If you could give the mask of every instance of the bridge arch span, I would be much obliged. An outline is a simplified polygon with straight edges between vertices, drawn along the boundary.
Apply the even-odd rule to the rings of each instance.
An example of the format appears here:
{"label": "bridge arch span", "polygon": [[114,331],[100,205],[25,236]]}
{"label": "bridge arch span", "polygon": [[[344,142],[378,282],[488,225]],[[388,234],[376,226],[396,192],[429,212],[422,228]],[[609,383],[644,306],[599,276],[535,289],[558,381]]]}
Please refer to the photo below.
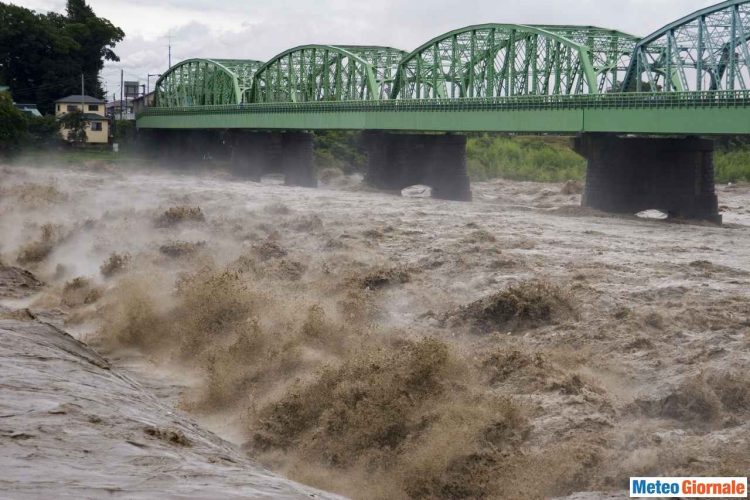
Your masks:
{"label": "bridge arch span", "polygon": [[587,47],[564,36],[539,27],[513,24],[486,24],[466,27],[438,36],[415,50],[402,60],[392,98],[410,99],[476,97],[501,97],[525,95],[548,95],[598,93],[596,73]]}
{"label": "bridge arch span", "polygon": [[597,86],[599,93],[605,93],[621,91],[624,80],[627,74],[635,47],[640,39],[634,35],[611,29],[594,26],[556,25],[536,25],[534,26],[564,37],[586,47],[588,50],[597,80]]}
{"label": "bridge arch span", "polygon": [[155,106],[167,108],[213,105],[234,105],[243,103],[250,88],[256,71],[264,63],[253,60],[204,59],[189,59],[172,66],[156,83]]}
{"label": "bridge arch span", "polygon": [[393,83],[398,64],[406,52],[388,47],[358,46],[306,45],[287,50],[276,56],[261,67],[255,75],[252,94],[252,102],[256,103],[377,100],[387,98]]}
{"label": "bridge arch span", "polygon": [[637,45],[626,80],[626,91],[688,91],[743,90],[750,88],[750,0],[728,0],[695,12],[663,27],[640,41]]}

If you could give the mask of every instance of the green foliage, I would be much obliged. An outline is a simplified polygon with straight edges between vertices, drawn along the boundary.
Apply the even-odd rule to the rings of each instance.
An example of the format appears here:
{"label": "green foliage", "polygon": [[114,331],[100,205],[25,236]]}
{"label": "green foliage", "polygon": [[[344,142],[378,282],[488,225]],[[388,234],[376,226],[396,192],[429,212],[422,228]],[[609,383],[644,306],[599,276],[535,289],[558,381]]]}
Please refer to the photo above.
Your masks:
{"label": "green foliage", "polygon": [[750,182],[750,147],[743,147],[734,149],[717,151],[715,155],[715,178],[718,183],[726,183]]}
{"label": "green foliage", "polygon": [[67,130],[67,140],[72,143],[80,145],[85,144],[87,140],[86,128],[88,127],[88,123],[83,112],[77,110],[72,112],[67,113],[60,118],[60,124],[62,128]]}
{"label": "green foliage", "polygon": [[[467,147],[467,156],[469,173],[473,181],[480,181],[498,178],[527,181],[560,182],[567,180],[585,180],[586,162],[571,149],[568,137],[513,137],[484,134],[469,139]],[[715,157],[715,182],[724,183],[750,182],[750,139],[742,137],[723,137],[718,139]]]}
{"label": "green foliage", "polygon": [[469,174],[473,181],[481,181],[496,178],[502,178],[525,181],[558,182],[569,180],[581,180],[585,178],[586,166],[585,160],[573,151],[567,138],[559,137],[513,137],[484,134],[469,139],[467,146],[467,159]]}
{"label": "green foliage", "polygon": [[10,94],[6,92],[0,92],[0,156],[5,156],[15,151],[19,148],[26,138],[27,130],[27,124],[23,113],[14,107]]}
{"label": "green foliage", "polygon": [[119,144],[121,147],[125,146],[125,147],[133,145],[136,141],[137,131],[135,121],[129,120],[117,120],[113,122],[114,132],[114,142]]}
{"label": "green foliage", "polygon": [[29,143],[38,148],[47,148],[60,144],[60,138],[59,132],[60,128],[60,122],[52,115],[40,117],[27,116],[28,134]]}
{"label": "green foliage", "polygon": [[359,134],[355,132],[339,131],[315,131],[315,164],[318,169],[329,168],[337,168],[348,174],[358,171],[362,171],[366,168],[367,158],[366,150],[362,143]]}
{"label": "green foliage", "polygon": [[43,114],[52,113],[55,99],[72,94],[80,94],[82,72],[85,76],[86,93],[98,97],[103,97],[103,91],[98,76],[105,60],[115,61],[120,60],[111,49],[124,38],[124,33],[105,19],[98,18],[84,0],[68,0],[67,16],[55,13],[39,14],[25,8],[0,2],[0,80],[8,83],[17,101],[36,103]]}

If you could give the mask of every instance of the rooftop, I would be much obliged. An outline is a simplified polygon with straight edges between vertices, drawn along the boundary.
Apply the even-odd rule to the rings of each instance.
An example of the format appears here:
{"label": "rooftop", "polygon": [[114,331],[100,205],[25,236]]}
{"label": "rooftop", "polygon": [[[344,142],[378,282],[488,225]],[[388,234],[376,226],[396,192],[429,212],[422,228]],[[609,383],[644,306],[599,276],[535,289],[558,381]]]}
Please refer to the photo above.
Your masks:
{"label": "rooftop", "polygon": [[38,106],[34,104],[14,103],[14,106],[18,109],[26,113],[36,117],[40,117],[42,116],[37,107]]}
{"label": "rooftop", "polygon": [[78,104],[82,103],[87,104],[103,104],[106,102],[102,99],[100,99],[86,95],[87,96],[77,95],[71,95],[57,100],[56,103],[73,103]]}
{"label": "rooftop", "polygon": [[85,113],[84,112],[83,117],[86,121],[108,121],[108,118],[107,118],[103,116],[91,113]]}

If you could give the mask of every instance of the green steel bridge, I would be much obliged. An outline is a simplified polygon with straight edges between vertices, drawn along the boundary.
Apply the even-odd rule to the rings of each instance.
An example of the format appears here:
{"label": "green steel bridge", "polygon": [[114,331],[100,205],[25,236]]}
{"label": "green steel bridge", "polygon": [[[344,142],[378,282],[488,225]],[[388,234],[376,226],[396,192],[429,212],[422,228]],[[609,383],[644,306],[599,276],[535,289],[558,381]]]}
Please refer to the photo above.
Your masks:
{"label": "green steel bridge", "polygon": [[713,179],[713,142],[698,136],[750,134],[750,0],[729,0],[692,13],[642,38],[615,30],[593,26],[486,24],[466,27],[442,34],[410,52],[389,47],[340,45],[307,45],[289,49],[269,60],[188,59],[170,68],[156,83],[154,103],[136,116],[139,135],[148,136],[161,155],[205,157],[210,148],[230,156],[235,172],[254,179],[280,165],[290,185],[315,186],[312,130],[360,130],[369,153],[368,181],[377,187],[395,190],[416,183],[430,184],[435,197],[456,200],[472,199],[465,158],[466,132],[566,134],[577,137],[575,148],[589,163],[583,204],[607,211],[632,213],[652,207],[687,217],[720,220]]}
{"label": "green steel bridge", "polygon": [[156,84],[155,105],[138,114],[138,128],[191,129],[319,130],[324,129],[469,132],[482,131],[574,134],[588,132],[655,134],[750,134],[750,0],[729,0],[686,16],[643,38],[609,29],[590,26],[491,24],[469,26],[439,36],[410,52],[388,47],[309,45],[287,50],[266,62],[252,60],[190,59],[171,67]]}

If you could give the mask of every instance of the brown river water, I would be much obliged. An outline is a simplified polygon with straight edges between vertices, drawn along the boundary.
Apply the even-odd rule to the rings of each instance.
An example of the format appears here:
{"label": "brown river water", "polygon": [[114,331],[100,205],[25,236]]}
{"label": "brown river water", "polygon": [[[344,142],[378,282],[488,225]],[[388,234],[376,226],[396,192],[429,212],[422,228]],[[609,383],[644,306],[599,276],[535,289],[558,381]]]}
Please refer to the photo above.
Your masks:
{"label": "brown river water", "polygon": [[317,190],[285,187],[272,177],[258,183],[240,181],[218,171],[207,174],[157,172],[95,164],[66,169],[16,165],[0,171],[0,498],[154,498],[349,497],[360,498],[624,498],[629,476],[745,476],[750,464],[750,185],[718,187],[725,226],[607,215],[580,208],[580,195],[562,185],[500,181],[473,184],[474,203],[431,200],[415,188],[408,197],[371,191],[356,177],[335,177]]}

